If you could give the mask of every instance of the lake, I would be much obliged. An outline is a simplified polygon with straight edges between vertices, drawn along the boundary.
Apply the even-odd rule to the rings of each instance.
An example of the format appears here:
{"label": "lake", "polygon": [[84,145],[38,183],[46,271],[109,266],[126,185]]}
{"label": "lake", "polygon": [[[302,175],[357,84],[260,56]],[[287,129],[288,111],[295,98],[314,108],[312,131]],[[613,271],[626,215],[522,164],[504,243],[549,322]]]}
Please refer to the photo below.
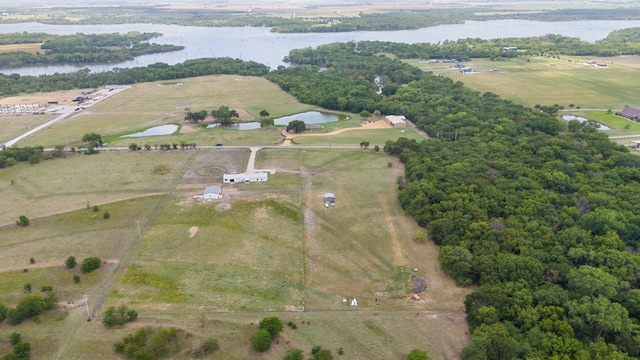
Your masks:
{"label": "lake", "polygon": [[42,32],[63,35],[79,33],[93,34],[136,31],[143,32],[160,32],[164,35],[150,41],[155,43],[181,45],[186,49],[175,52],[140,56],[133,60],[115,64],[82,66],[63,65],[59,66],[42,66],[12,69],[0,68],[0,72],[6,74],[16,73],[22,75],[46,75],[56,73],[69,73],[85,67],[94,72],[110,71],[114,68],[142,67],[158,62],[163,62],[171,65],[191,59],[211,57],[228,57],[255,61],[273,68],[284,64],[282,60],[293,49],[318,46],[324,44],[338,42],[373,40],[411,43],[453,41],[465,38],[476,38],[489,39],[509,37],[526,37],[539,36],[551,33],[574,37],[591,42],[604,38],[613,30],[635,27],[640,27],[640,21],[591,21],[545,22],[521,20],[493,20],[489,21],[468,21],[463,24],[450,24],[414,30],[362,32],[286,34],[270,32],[270,28],[241,27],[237,28],[193,27],[170,25],[144,24],[94,25],[53,25],[34,23],[0,24],[0,33],[27,32]]}
{"label": "lake", "polygon": [[155,136],[168,135],[172,134],[180,128],[177,125],[169,124],[167,125],[163,125],[150,128],[146,129],[145,131],[121,136],[121,138],[132,137],[140,137]]}

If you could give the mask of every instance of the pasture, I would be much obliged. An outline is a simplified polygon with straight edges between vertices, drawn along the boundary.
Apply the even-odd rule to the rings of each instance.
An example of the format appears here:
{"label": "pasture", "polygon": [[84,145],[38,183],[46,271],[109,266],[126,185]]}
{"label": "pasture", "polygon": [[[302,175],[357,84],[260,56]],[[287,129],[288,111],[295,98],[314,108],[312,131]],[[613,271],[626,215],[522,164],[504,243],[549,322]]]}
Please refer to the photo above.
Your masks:
{"label": "pasture", "polygon": [[640,90],[640,84],[628,80],[638,77],[638,70],[630,63],[640,63],[640,58],[626,57],[618,63],[615,58],[594,58],[593,61],[606,63],[606,67],[591,66],[584,64],[590,59],[575,57],[564,57],[560,59],[522,56],[517,58],[498,61],[491,61],[487,59],[475,59],[463,65],[475,68],[476,73],[463,75],[455,74],[458,70],[449,68],[449,63],[422,63],[417,60],[407,60],[405,61],[426,71],[432,71],[434,75],[449,76],[455,81],[461,81],[467,86],[482,93],[492,92],[504,98],[526,106],[557,104],[568,108],[570,104],[586,109],[609,109],[618,110],[627,105],[639,105],[637,95]]}
{"label": "pasture", "polygon": [[24,44],[12,44],[0,45],[0,53],[17,52],[25,52],[34,54],[40,52],[45,52],[41,49],[42,43],[26,43]]}
{"label": "pasture", "polygon": [[24,115],[26,114],[18,115],[2,114],[4,115],[0,115],[0,124],[2,131],[0,131],[0,144],[13,139],[32,129],[45,123],[53,118],[54,116],[49,114],[43,115]]}
{"label": "pasture", "polygon": [[[260,118],[259,114],[261,110],[266,109],[272,118],[314,109],[314,107],[301,103],[274,84],[261,77],[250,77],[219,75],[184,79],[174,82],[165,81],[137,84],[126,90],[88,108],[76,115],[20,142],[21,146],[68,144],[72,145],[80,140],[85,133],[94,132],[99,133],[108,140],[120,140],[116,144],[127,146],[130,142],[155,143],[171,142],[184,140],[189,142],[204,143],[217,135],[209,135],[214,131],[206,131],[202,128],[186,125],[185,130],[171,138],[118,139],[119,136],[143,130],[149,127],[173,123],[178,124],[183,122],[186,108],[194,111],[207,110],[208,112],[224,105],[239,112],[239,121],[253,121]],[[237,137],[242,139],[246,134],[230,133],[226,138]],[[250,135],[262,138],[263,135]],[[207,121],[214,120],[208,117]]]}
{"label": "pasture", "polygon": [[[207,185],[219,183],[222,172],[244,170],[249,151],[232,149],[132,152],[107,152],[92,156],[76,156],[2,170],[1,199],[15,192],[6,174],[25,183],[12,202],[24,204],[18,212],[4,215],[8,224],[21,213],[29,214],[33,224],[25,228],[9,226],[1,231],[10,236],[0,242],[0,258],[4,266],[1,286],[11,289],[0,300],[11,306],[21,296],[24,283],[33,283],[35,293],[40,286],[52,285],[64,304],[80,305],[81,293],[88,293],[92,310],[106,294],[100,313],[108,306],[126,304],[140,313],[139,321],[121,328],[105,329],[98,316],[88,323],[82,306],[65,313],[41,316],[40,324],[30,320],[16,327],[1,326],[0,337],[17,330],[34,345],[33,356],[40,358],[112,358],[114,342],[142,325],[178,326],[200,338],[215,336],[222,346],[213,359],[280,358],[292,347],[300,347],[307,353],[313,344],[331,349],[334,355],[341,346],[349,359],[399,358],[415,347],[428,349],[433,359],[455,359],[468,338],[462,303],[469,290],[460,288],[440,270],[434,244],[416,244],[410,239],[419,228],[398,206],[396,179],[403,174],[402,167],[395,159],[371,150],[313,150],[291,149],[264,149],[258,153],[255,168],[278,168],[267,183],[223,185],[224,200],[204,203],[191,198]],[[272,315],[297,324],[296,331],[287,327],[269,352],[259,355],[250,350],[248,339],[261,318]],[[70,281],[72,272],[62,265],[68,254],[79,258],[97,255],[108,263],[76,284]],[[424,277],[429,287],[419,300],[410,300],[411,275]],[[29,195],[25,189],[57,176],[61,178],[49,191],[41,185]],[[336,193],[336,207],[325,208],[322,199],[323,192]],[[152,174],[154,164],[168,164],[171,170],[163,175]],[[357,298],[358,307],[344,305],[343,299]],[[85,205],[101,204],[97,214]],[[110,211],[111,219],[101,218],[103,211]],[[45,191],[47,195],[39,201],[37,193]],[[135,221],[140,221],[141,231],[139,238]],[[28,257],[36,258],[36,264],[29,264]],[[296,311],[304,304],[306,312]]]}

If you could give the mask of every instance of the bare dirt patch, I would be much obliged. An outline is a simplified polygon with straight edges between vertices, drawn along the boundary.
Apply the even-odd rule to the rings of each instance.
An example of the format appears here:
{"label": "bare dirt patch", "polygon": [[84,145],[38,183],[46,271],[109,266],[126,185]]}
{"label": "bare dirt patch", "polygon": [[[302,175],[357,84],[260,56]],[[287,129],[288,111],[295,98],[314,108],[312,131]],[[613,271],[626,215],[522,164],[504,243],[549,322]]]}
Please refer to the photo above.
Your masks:
{"label": "bare dirt patch", "polygon": [[194,237],[197,233],[199,229],[197,226],[194,226],[189,229],[190,238]]}
{"label": "bare dirt patch", "polygon": [[230,209],[231,209],[231,205],[228,203],[221,203],[217,205],[216,205],[215,209],[217,210],[215,211],[226,211]]}

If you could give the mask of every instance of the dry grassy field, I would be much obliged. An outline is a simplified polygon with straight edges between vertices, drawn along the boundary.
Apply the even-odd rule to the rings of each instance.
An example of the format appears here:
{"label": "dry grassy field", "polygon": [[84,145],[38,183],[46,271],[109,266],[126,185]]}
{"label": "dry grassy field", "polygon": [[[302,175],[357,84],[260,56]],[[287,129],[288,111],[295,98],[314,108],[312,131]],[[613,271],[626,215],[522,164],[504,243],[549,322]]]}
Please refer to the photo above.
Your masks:
{"label": "dry grassy field", "polygon": [[[5,218],[8,223],[19,213],[29,214],[33,221],[29,228],[5,227],[0,245],[1,287],[12,290],[0,294],[0,302],[12,304],[23,295],[22,284],[30,282],[36,290],[45,285],[54,286],[63,306],[79,306],[85,292],[98,315],[109,305],[126,304],[141,313],[138,321],[122,328],[106,329],[100,323],[100,316],[88,323],[82,306],[61,313],[42,316],[39,324],[30,320],[16,327],[1,326],[0,337],[17,330],[34,345],[33,356],[40,358],[113,358],[113,343],[134,329],[144,325],[176,326],[192,333],[196,338],[217,337],[222,347],[213,359],[281,358],[292,346],[307,350],[318,344],[336,353],[342,347],[349,359],[399,358],[415,347],[428,349],[433,359],[455,359],[468,338],[462,305],[467,289],[458,288],[439,268],[434,244],[415,244],[409,239],[420,228],[400,210],[396,197],[396,178],[402,174],[401,165],[386,155],[368,150],[323,150],[277,149],[259,151],[255,166],[259,168],[278,168],[268,183],[223,185],[224,200],[202,203],[191,198],[207,185],[219,183],[222,172],[243,170],[249,154],[246,150],[219,149],[167,152],[115,152],[53,160],[32,166],[17,166],[9,169],[15,178],[37,185],[55,173],[65,178],[36,204],[35,190],[29,201],[16,198],[12,202],[28,204]],[[297,324],[296,330],[287,327],[271,350],[260,356],[250,348],[248,338],[261,318],[274,315]],[[98,256],[108,261],[101,269],[74,285],[70,278],[77,272],[63,268],[67,256]],[[425,278],[429,287],[419,300],[410,300],[411,274]],[[85,203],[65,201],[75,193],[94,196],[89,204],[100,204],[99,213],[87,208]],[[330,191],[336,193],[336,207],[324,208],[321,194]],[[170,165],[170,173],[155,176],[146,170],[159,163]],[[1,199],[14,192],[13,184],[0,189]],[[49,208],[45,218],[32,215],[40,208]],[[73,172],[79,183],[62,186],[72,177],[65,172]],[[343,298],[358,300],[358,307],[344,305]],[[120,174],[120,184],[111,178],[105,174]],[[111,213],[110,219],[102,219],[103,210]],[[97,309],[98,301],[106,294],[102,307]],[[142,225],[139,239],[136,220]],[[22,184],[22,197],[29,186]],[[34,257],[36,264],[29,264],[28,257]],[[91,174],[105,173],[91,180]],[[297,311],[304,304],[306,312]]]}

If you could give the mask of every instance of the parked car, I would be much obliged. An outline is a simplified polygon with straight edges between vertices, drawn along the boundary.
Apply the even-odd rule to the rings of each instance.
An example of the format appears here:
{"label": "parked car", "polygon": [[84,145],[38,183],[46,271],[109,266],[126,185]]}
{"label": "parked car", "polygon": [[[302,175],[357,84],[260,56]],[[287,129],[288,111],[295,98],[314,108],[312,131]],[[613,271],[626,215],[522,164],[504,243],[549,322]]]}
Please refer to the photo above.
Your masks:
{"label": "parked car", "polygon": [[222,143],[218,143],[214,145],[218,147],[220,146],[224,146],[223,145]]}

